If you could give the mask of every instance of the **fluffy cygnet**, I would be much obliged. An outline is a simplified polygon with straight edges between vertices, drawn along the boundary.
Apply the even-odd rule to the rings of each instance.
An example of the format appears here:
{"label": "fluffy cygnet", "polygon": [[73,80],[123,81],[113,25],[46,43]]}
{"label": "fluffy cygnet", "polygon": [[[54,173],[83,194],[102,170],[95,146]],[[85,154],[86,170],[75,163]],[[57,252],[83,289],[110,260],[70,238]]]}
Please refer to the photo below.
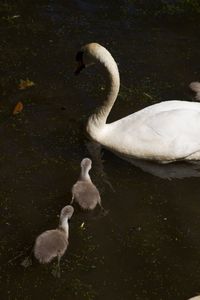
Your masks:
{"label": "fluffy cygnet", "polygon": [[73,201],[77,202],[83,210],[93,210],[96,206],[98,203],[103,210],[103,208],[101,204],[101,198],[98,190],[94,184],[92,182],[89,174],[90,168],[91,170],[92,163],[91,159],[87,158],[84,158],[81,162],[81,171],[80,176],[77,182],[73,185],[72,190],[72,199],[71,203],[72,205]]}
{"label": "fluffy cygnet", "polygon": [[47,230],[37,237],[35,242],[34,249],[34,254],[36,258],[39,262],[43,264],[51,262],[53,258],[57,257],[58,261],[58,270],[57,274],[59,278],[60,276],[60,260],[61,258],[64,254],[68,246],[69,229],[68,220],[72,217],[74,210],[74,208],[70,205],[64,207],[61,211],[60,216],[60,223],[58,228],[56,229],[51,230]]}

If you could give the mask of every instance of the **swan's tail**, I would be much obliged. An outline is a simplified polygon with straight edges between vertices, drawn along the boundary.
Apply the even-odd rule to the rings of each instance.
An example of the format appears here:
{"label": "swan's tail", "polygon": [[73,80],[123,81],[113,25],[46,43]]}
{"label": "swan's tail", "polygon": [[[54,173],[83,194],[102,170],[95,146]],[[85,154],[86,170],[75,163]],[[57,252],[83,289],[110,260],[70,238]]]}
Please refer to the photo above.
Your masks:
{"label": "swan's tail", "polygon": [[194,91],[196,94],[195,99],[199,101],[200,101],[200,82],[191,82],[189,85],[189,86],[193,92]]}

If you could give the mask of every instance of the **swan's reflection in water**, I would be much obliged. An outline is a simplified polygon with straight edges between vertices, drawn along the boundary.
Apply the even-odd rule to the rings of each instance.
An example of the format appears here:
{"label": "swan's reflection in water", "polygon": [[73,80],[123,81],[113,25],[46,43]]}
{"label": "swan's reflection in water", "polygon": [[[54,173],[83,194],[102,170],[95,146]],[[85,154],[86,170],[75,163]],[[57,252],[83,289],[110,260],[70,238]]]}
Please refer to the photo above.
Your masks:
{"label": "swan's reflection in water", "polygon": [[[86,141],[86,144],[85,142],[88,151],[91,157],[93,163],[96,176],[100,177],[103,181],[103,182],[107,184],[113,192],[115,191],[104,170],[102,155],[103,157],[102,147],[100,144],[92,141]],[[103,187],[100,188],[103,189]]]}
{"label": "swan's reflection in water", "polygon": [[[154,162],[142,160],[133,159],[125,157],[119,157],[124,160],[125,160],[144,171],[160,178],[165,179],[180,179],[192,177],[200,177],[200,161],[194,162],[175,162],[167,164],[161,164]],[[100,144],[91,141],[86,143],[86,145],[88,150],[95,165],[96,171],[102,178],[104,182],[108,184],[113,191],[113,188],[107,177],[106,173],[104,172],[103,165],[101,146]]]}
{"label": "swan's reflection in water", "polygon": [[192,177],[200,177],[200,162],[194,162],[190,163],[182,162],[175,162],[167,164],[160,164],[148,161],[131,159],[123,158],[135,166],[138,167],[144,171],[160,178],[165,179],[174,179],[172,178],[180,179]]}

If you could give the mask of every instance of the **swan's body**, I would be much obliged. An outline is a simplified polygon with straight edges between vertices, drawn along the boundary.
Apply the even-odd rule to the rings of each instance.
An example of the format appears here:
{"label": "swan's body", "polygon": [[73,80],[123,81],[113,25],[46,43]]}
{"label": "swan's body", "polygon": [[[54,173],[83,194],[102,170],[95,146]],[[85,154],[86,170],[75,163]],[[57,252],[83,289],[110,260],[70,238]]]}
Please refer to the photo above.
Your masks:
{"label": "swan's body", "polygon": [[[86,129],[90,137],[95,141],[121,156],[137,159],[144,159],[156,161],[163,163],[167,163],[179,160],[184,160],[188,161],[195,160],[200,160],[200,103],[176,100],[166,101],[150,106],[119,120],[106,125],[106,120],[117,97],[119,89],[120,82],[118,69],[115,61],[109,52],[105,48],[100,45],[95,43],[91,43],[83,47],[77,55],[77,59],[79,63],[79,67],[77,73],[86,65],[96,63],[102,66],[108,79],[109,86],[107,98],[97,112],[90,116]],[[200,91],[199,86],[194,88]]]}
{"label": "swan's body", "polygon": [[64,254],[68,246],[68,240],[69,232],[68,219],[70,219],[74,211],[73,207],[69,205],[64,207],[61,211],[60,218],[60,225],[57,229],[49,230],[46,231],[39,235],[36,239],[34,247],[34,254],[37,260],[41,263],[49,263],[54,257],[58,257],[58,261],[59,263],[60,259]]}
{"label": "swan's body", "polygon": [[148,107],[115,122],[106,125],[102,131],[105,131],[102,139],[101,135],[97,137],[99,142],[108,148],[119,153],[119,154],[136,158],[154,160],[162,162],[168,162],[178,160],[191,160],[200,159],[200,104],[183,101],[166,101]]}
{"label": "swan's body", "polygon": [[77,202],[83,210],[93,210],[96,206],[98,203],[102,208],[101,203],[101,198],[98,190],[94,184],[92,182],[89,173],[89,171],[91,168],[92,161],[88,158],[86,158],[81,161],[81,173],[78,181],[73,185],[72,190],[72,199],[71,203],[72,205],[73,201]]}

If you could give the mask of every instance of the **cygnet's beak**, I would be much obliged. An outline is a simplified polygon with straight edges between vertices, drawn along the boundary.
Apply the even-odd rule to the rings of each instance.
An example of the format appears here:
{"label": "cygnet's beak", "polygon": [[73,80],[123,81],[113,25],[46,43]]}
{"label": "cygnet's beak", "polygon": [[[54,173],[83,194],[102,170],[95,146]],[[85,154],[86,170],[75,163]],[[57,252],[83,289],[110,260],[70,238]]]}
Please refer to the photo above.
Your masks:
{"label": "cygnet's beak", "polygon": [[74,73],[76,75],[78,75],[81,71],[82,70],[86,67],[85,66],[81,61],[78,61],[78,65]]}

